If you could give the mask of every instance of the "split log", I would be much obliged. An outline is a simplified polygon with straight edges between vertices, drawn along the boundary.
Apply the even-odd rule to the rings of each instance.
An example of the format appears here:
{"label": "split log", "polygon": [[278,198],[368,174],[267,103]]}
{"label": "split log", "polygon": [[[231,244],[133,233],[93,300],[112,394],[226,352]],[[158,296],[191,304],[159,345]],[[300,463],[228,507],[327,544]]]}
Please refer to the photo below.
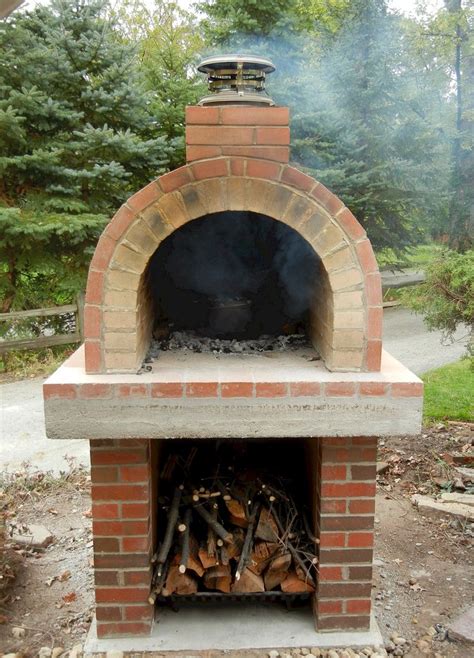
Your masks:
{"label": "split log", "polygon": [[230,566],[219,565],[219,566],[214,567],[207,570],[204,576],[203,582],[205,587],[210,590],[215,590],[227,593],[231,592],[231,580],[232,582]]}
{"label": "split log", "polygon": [[256,574],[261,575],[269,563],[276,552],[279,548],[279,544],[261,541],[257,541],[255,545],[250,557],[248,568]]}
{"label": "split log", "polygon": [[198,590],[198,584],[195,578],[194,578],[188,573],[180,573],[178,566],[174,565],[170,567],[165,586],[162,591],[163,596],[169,596],[174,593],[180,595],[195,594]]}
{"label": "split log", "polygon": [[209,512],[201,505],[195,505],[194,508],[198,513],[214,531],[225,543],[231,544],[233,541],[233,537],[232,533],[228,532],[219,522],[215,520]]}
{"label": "split log", "polygon": [[267,508],[263,508],[261,512],[258,524],[256,529],[255,536],[258,539],[269,542],[275,542],[278,538],[278,527],[273,516],[272,512]]}
{"label": "split log", "polygon": [[290,572],[287,576],[280,584],[282,591],[286,593],[313,592],[315,591],[315,587],[313,585],[298,578],[297,574],[294,572]]}
{"label": "split log", "polygon": [[206,570],[219,564],[219,562],[216,556],[209,556],[208,553],[207,546],[199,548],[198,555],[200,561],[204,570]]}
{"label": "split log", "polygon": [[262,577],[253,573],[250,569],[246,568],[243,571],[239,580],[234,582],[230,590],[234,593],[256,593],[265,591],[265,585]]}
{"label": "split log", "polygon": [[243,528],[247,528],[249,524],[246,514],[244,506],[241,502],[235,499],[230,499],[232,500],[225,501],[226,506],[229,513],[229,519],[232,524],[239,527]]}
{"label": "split log", "polygon": [[230,559],[238,560],[240,556],[245,539],[244,529],[240,528],[236,528],[233,533],[234,540],[233,544],[226,545],[228,555]]}
{"label": "split log", "polygon": [[269,591],[273,590],[287,578],[292,560],[290,552],[285,554],[279,555],[271,561],[264,575],[265,590]]}

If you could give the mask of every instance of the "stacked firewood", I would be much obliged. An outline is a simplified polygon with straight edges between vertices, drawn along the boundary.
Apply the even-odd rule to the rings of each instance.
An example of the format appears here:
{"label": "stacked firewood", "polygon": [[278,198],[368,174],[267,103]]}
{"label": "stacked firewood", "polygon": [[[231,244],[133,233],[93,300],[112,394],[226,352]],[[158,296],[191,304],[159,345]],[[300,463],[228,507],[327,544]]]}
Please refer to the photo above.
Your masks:
{"label": "stacked firewood", "polygon": [[[152,561],[154,568],[153,585],[149,603],[154,603],[158,596],[191,595],[201,592],[242,593],[258,593],[272,591],[290,593],[313,592],[315,587],[317,564],[316,550],[318,541],[312,534],[306,514],[295,504],[288,481],[274,476],[258,477],[252,469],[243,469],[225,476],[218,475],[192,480],[189,471],[181,482],[172,486],[169,493],[160,498],[159,520],[166,528]],[[180,458],[173,454],[168,460],[164,475],[165,482],[171,471],[176,471]]]}

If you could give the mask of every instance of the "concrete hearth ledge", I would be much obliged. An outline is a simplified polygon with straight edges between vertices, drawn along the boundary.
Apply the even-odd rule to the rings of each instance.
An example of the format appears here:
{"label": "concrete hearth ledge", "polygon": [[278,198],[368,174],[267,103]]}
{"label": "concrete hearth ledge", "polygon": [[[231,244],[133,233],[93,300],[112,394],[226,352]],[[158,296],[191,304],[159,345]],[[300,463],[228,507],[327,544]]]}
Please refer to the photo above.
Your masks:
{"label": "concrete hearth ledge", "polygon": [[150,372],[142,374],[86,374],[84,367],[84,351],[81,347],[44,384],[46,432],[50,439],[235,438],[417,435],[421,429],[423,384],[414,374],[387,353],[383,352],[381,372],[329,372],[321,361],[311,361],[307,354],[299,351],[255,355],[228,355],[163,353]]}
{"label": "concrete hearth ledge", "polygon": [[177,613],[170,610],[161,610],[150,636],[144,637],[97,639],[95,618],[92,624],[84,648],[84,654],[104,653],[108,651],[118,651],[134,653],[192,651],[262,649],[271,649],[305,647],[335,648],[340,647],[383,647],[383,639],[374,616],[372,617],[369,631],[327,632],[319,633],[314,630],[314,621],[310,608],[288,611],[283,608],[268,606],[211,606],[206,604],[203,608],[182,609]]}

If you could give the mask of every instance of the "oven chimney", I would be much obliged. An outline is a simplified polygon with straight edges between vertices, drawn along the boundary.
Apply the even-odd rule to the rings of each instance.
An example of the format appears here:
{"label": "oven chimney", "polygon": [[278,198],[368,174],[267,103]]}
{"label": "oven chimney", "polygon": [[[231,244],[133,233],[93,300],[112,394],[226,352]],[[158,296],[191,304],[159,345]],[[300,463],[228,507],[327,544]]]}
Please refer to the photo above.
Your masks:
{"label": "oven chimney", "polygon": [[199,71],[207,74],[209,91],[213,92],[199,101],[200,106],[242,103],[249,105],[259,105],[274,106],[274,101],[265,93],[265,84],[266,74],[274,72],[276,68],[270,60],[259,56],[231,54],[205,58],[198,67]]}

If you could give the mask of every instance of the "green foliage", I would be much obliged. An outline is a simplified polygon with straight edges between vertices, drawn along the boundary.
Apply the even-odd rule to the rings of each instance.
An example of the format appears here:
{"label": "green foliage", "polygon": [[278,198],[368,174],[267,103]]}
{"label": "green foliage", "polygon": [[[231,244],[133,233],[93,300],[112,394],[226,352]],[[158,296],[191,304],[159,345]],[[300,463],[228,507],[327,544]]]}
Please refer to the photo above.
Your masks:
{"label": "green foliage", "polygon": [[430,329],[438,329],[443,331],[447,337],[451,337],[459,326],[465,325],[471,333],[471,347],[472,351],[472,337],[474,333],[474,250],[463,254],[452,251],[446,250],[426,268],[426,280],[424,284],[405,291],[403,297],[403,301],[417,312],[423,314],[425,322]]}
{"label": "green foliage", "polygon": [[425,386],[424,391],[424,416],[425,422],[448,420],[473,421],[474,417],[473,397],[472,392],[474,388],[474,374],[467,359],[463,360],[426,373],[423,377]]}

